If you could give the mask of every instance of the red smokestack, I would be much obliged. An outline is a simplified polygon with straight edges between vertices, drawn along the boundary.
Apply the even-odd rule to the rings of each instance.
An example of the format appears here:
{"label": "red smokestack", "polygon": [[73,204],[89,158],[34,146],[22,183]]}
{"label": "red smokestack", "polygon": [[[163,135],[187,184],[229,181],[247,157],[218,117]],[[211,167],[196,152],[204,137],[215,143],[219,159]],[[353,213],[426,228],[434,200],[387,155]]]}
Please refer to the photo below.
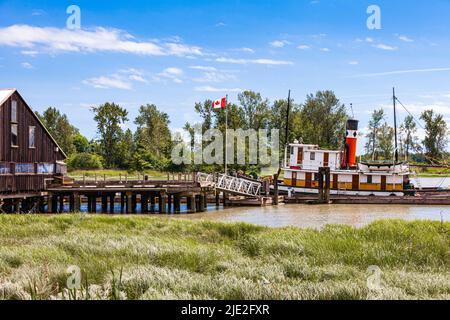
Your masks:
{"label": "red smokestack", "polygon": [[353,169],[357,167],[356,155],[357,147],[358,127],[359,121],[351,119],[347,121],[346,133],[345,150],[345,167],[349,169]]}

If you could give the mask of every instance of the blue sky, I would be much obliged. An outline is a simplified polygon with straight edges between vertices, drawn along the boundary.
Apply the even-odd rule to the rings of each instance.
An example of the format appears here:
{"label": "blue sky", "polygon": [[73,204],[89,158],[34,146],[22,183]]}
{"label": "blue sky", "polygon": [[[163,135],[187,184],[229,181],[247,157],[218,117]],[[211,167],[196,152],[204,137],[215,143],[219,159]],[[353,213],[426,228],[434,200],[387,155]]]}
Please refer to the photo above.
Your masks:
{"label": "blue sky", "polygon": [[[53,1],[0,1],[0,88],[17,87],[35,110],[41,111],[50,106],[55,106],[68,115],[72,123],[88,137],[95,137],[95,127],[89,107],[108,101],[119,103],[128,109],[131,121],[142,103],[154,103],[170,115],[172,128],[181,128],[186,121],[196,121],[193,104],[208,98],[215,99],[228,93],[233,102],[239,90],[248,89],[258,91],[270,99],[285,98],[289,88],[296,102],[302,102],[308,93],[326,89],[334,90],[344,104],[353,103],[356,118],[360,119],[362,128],[366,127],[370,112],[384,106],[391,116],[391,89],[395,86],[400,100],[417,116],[427,107],[443,114],[450,125],[450,0],[418,1],[350,1],[346,0],[272,1],[69,1]],[[66,28],[67,7],[73,3],[81,8],[81,30],[75,31]],[[368,6],[374,4],[381,8],[381,30],[368,30],[366,23]],[[132,121],[126,126],[134,127]]]}

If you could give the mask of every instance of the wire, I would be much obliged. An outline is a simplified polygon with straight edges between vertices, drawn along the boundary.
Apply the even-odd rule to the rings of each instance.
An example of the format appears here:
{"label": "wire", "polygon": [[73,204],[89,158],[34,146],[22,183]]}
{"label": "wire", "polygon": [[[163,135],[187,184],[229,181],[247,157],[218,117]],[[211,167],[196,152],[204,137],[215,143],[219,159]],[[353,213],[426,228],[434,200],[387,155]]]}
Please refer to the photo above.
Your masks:
{"label": "wire", "polygon": [[396,96],[395,98],[396,100],[405,110],[413,119],[424,131],[425,129],[422,125],[417,119],[404,105]]}

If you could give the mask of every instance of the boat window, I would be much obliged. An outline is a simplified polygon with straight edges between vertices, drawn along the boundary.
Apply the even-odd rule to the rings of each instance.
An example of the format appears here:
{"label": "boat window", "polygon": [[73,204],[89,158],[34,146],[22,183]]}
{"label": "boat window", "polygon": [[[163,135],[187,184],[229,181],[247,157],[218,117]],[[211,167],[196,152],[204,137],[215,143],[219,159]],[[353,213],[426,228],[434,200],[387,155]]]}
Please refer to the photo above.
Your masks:
{"label": "boat window", "polygon": [[372,184],[373,182],[373,178],[370,174],[368,177],[367,175],[367,183]]}
{"label": "boat window", "polygon": [[310,160],[315,160],[315,152],[311,152],[310,155]]}

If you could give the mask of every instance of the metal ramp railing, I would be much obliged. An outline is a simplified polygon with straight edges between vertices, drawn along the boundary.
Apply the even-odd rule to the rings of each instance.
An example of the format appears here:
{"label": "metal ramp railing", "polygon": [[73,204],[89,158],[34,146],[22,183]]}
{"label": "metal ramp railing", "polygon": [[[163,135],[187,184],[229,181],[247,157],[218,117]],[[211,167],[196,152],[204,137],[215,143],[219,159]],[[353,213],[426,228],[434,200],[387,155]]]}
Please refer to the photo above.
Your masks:
{"label": "metal ramp railing", "polygon": [[202,186],[206,186],[213,187],[217,190],[237,195],[245,196],[250,197],[260,197],[260,192],[262,187],[261,183],[249,180],[242,178],[235,177],[223,174],[215,174],[197,173],[197,180]]}

